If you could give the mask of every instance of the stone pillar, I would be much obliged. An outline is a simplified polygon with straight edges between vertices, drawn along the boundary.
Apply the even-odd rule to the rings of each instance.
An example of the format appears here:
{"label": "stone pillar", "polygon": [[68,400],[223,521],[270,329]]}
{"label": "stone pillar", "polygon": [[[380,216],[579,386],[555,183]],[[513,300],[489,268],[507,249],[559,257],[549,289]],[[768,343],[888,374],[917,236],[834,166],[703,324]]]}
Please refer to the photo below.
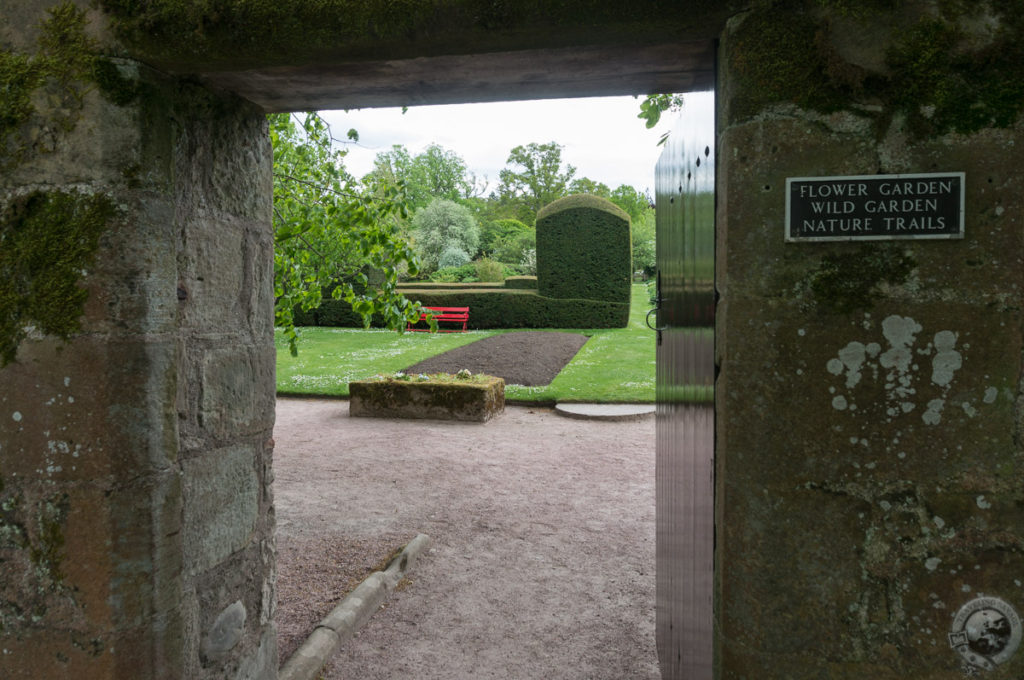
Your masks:
{"label": "stone pillar", "polygon": [[[272,267],[270,152],[263,114],[244,102],[165,78],[132,61],[95,58],[104,35],[98,14],[85,23],[77,10],[55,18],[43,10],[49,3],[17,1],[0,30],[0,59],[44,73],[39,81],[22,80],[29,108],[2,133],[0,187],[0,341],[12,351],[0,373],[0,672],[3,678],[274,678],[278,667],[273,624],[273,519],[270,464],[273,418]],[[39,20],[58,22],[63,38],[46,46]]]}
{"label": "stone pillar", "polygon": [[[868,2],[851,12],[821,10],[844,3],[778,2],[732,19],[722,40],[719,95],[718,282],[722,297],[718,319],[716,633],[717,678],[956,678],[981,672],[992,678],[1020,678],[1024,672],[1024,651],[1010,652],[1020,638],[1024,596],[1024,409],[1022,394],[1022,288],[1024,284],[1024,127],[1020,119],[1024,92],[1007,79],[1020,78],[1021,11],[1016,3],[978,3],[970,15],[940,3],[901,3],[894,13]],[[965,234],[963,240],[889,240],[810,243],[784,243],[786,178],[965,172]]]}

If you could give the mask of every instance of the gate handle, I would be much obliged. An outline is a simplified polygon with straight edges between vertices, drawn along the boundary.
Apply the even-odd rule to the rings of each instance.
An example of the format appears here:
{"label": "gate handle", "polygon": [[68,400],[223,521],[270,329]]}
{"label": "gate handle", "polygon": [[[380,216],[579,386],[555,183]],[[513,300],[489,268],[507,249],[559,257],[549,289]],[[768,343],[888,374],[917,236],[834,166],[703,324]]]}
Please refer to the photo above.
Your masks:
{"label": "gate handle", "polygon": [[660,304],[661,300],[659,297],[655,302],[657,306],[649,310],[645,318],[645,323],[649,329],[660,333],[668,328],[668,326],[662,326],[658,327],[652,326],[650,320],[650,316],[660,311]]}

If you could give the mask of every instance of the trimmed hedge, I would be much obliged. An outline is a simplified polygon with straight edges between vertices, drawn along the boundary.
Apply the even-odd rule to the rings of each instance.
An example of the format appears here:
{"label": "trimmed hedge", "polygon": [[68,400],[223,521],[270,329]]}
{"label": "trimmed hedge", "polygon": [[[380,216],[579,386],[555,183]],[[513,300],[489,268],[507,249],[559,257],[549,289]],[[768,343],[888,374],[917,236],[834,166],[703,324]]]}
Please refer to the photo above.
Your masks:
{"label": "trimmed hedge", "polygon": [[[402,289],[403,295],[426,306],[471,308],[468,327],[472,329],[507,328],[619,328],[628,325],[629,304],[580,299],[556,299],[539,296],[535,290],[493,288],[487,289]],[[311,326],[363,327],[361,317],[344,301],[326,300],[319,308],[303,316],[301,324],[297,315],[295,324]],[[382,326],[382,319],[375,316],[371,325]]]}
{"label": "trimmed hedge", "polygon": [[[465,283],[449,282],[413,281],[398,283],[397,287],[400,291],[413,290],[472,290],[501,288],[502,284],[495,282],[471,282]],[[511,276],[505,278],[503,287],[510,289],[537,289],[537,276]]]}
{"label": "trimmed hedge", "polygon": [[595,300],[577,299],[554,299],[538,295],[536,290],[508,289],[493,289],[469,291],[446,291],[438,290],[402,291],[406,296],[426,306],[453,307],[470,307],[468,327],[474,329],[499,328],[615,328],[628,326],[629,312],[629,303],[618,303]]}
{"label": "trimmed hedge", "polygon": [[422,290],[447,289],[457,290],[493,289],[501,285],[495,282],[444,282],[418,281],[416,282],[405,282],[397,284],[396,288],[400,291],[411,290],[409,289]]}
{"label": "trimmed hedge", "polygon": [[505,288],[512,289],[532,289],[534,290],[538,288],[537,280],[537,276],[509,276],[511,277],[506,277],[504,282]]}
{"label": "trimmed hedge", "polygon": [[629,304],[631,296],[632,256],[629,215],[609,200],[595,196],[579,194],[559,199],[544,207],[537,215],[537,267],[538,289],[541,295],[553,298],[580,298]]}

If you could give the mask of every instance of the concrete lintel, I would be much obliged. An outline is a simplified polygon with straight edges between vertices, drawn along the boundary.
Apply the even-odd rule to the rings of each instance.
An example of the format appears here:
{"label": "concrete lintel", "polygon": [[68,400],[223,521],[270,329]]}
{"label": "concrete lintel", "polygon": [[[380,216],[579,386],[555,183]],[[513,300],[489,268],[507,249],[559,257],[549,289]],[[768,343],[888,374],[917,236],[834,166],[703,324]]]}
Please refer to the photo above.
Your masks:
{"label": "concrete lintel", "polygon": [[239,71],[207,72],[203,77],[211,85],[234,92],[270,112],[480,102],[568,97],[623,95],[706,90],[714,87],[714,42],[709,40],[658,45],[621,47],[583,47],[527,50],[467,55],[432,56],[404,59],[271,67]]}

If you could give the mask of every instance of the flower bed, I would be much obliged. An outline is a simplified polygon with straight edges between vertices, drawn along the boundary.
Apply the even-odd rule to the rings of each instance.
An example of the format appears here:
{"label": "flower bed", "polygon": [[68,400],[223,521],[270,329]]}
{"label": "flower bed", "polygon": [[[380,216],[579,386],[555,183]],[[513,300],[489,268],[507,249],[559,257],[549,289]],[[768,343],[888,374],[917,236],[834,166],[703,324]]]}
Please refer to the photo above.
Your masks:
{"label": "flower bed", "polygon": [[350,404],[350,416],[455,420],[484,422],[504,410],[504,380],[498,377],[471,374],[467,371],[461,371],[457,374],[440,374],[411,376],[400,373],[390,376],[376,376],[371,380],[349,382]]}

